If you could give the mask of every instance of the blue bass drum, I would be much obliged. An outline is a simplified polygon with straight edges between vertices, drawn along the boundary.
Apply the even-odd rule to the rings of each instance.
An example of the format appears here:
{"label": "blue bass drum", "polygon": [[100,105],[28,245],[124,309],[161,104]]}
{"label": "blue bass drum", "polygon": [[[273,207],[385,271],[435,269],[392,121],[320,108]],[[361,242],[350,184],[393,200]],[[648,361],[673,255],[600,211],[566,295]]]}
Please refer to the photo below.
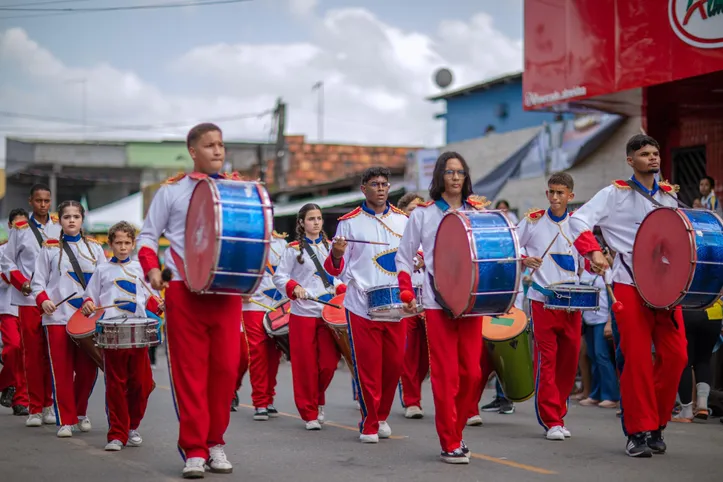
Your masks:
{"label": "blue bass drum", "polygon": [[198,182],[192,194],[186,220],[184,268],[186,284],[191,291],[198,293],[253,294],[261,281],[267,261],[273,223],[271,204],[267,191],[260,183],[242,181],[205,178]]}
{"label": "blue bass drum", "polygon": [[568,283],[547,286],[546,288],[534,287],[545,296],[544,308],[554,310],[579,311],[597,311],[599,308],[599,300],[600,288],[594,286]]}
{"label": "blue bass drum", "polygon": [[[403,311],[403,303],[400,298],[400,291],[398,285],[388,285],[370,289],[366,291],[366,295],[368,304],[368,315],[371,320],[397,322],[406,317],[416,316],[416,314],[410,314]],[[418,314],[423,311],[422,304],[421,287],[415,287],[415,296],[417,300]]]}
{"label": "blue bass drum", "polygon": [[494,316],[508,313],[513,306],[520,284],[520,250],[515,228],[501,211],[457,211],[447,213],[440,223],[436,236],[433,259],[434,285],[438,295],[454,317],[483,315]]}

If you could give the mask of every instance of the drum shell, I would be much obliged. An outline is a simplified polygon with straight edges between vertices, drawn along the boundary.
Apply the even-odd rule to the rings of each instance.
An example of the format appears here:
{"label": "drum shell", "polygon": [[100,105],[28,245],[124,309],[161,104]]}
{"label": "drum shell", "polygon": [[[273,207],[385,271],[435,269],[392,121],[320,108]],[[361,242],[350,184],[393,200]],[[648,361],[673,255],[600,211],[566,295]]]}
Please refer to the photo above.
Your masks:
{"label": "drum shell", "polygon": [[98,327],[96,335],[96,343],[100,348],[107,349],[122,349],[145,348],[160,345],[160,332],[158,320],[139,318],[127,318],[122,321],[114,318],[98,320]]}
{"label": "drum shell", "polygon": [[560,284],[551,286],[544,288],[551,293],[545,295],[545,309],[555,310],[578,311],[595,311],[599,310],[599,301],[600,289],[594,286],[571,284]]}
{"label": "drum shell", "polygon": [[400,298],[400,290],[398,285],[387,285],[370,289],[366,291],[366,295],[368,306],[368,315],[371,320],[380,321],[398,322],[403,318],[416,316],[423,311],[422,304],[422,287],[414,287],[418,310],[416,314],[410,314],[403,311],[403,303]]}
{"label": "drum shell", "polygon": [[102,371],[104,370],[104,361],[103,357],[102,352],[95,342],[95,338],[90,336],[86,336],[81,338],[71,338],[76,344],[79,347],[85,352]]}
{"label": "drum shell", "polygon": [[336,296],[330,300],[330,303],[343,307],[340,309],[328,305],[323,308],[322,313],[322,317],[331,331],[336,343],[337,347],[342,355],[351,373],[354,373],[352,351],[348,333],[347,317],[347,313],[343,306],[345,297],[345,292]]}
{"label": "drum shell", "polygon": [[[275,312],[269,311],[264,315],[263,326],[268,336],[273,339],[277,347],[284,355],[287,360],[291,360],[289,336],[289,320],[290,300],[285,299],[272,306],[276,311]],[[277,317],[285,318],[285,323],[281,326],[275,329],[272,328],[273,322],[277,320]]]}
{"label": "drum shell", "polygon": [[492,362],[499,381],[507,398],[514,402],[523,402],[535,395],[535,385],[531,325],[528,322],[517,327],[511,327],[507,338],[500,338],[493,340],[483,337],[488,359]]}

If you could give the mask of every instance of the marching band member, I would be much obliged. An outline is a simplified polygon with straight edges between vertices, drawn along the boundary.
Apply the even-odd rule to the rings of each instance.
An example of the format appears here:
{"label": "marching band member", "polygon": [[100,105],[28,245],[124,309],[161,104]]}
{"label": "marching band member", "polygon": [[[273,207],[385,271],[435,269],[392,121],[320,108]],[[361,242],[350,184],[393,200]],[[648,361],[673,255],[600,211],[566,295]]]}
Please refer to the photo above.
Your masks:
{"label": "marching band member", "polygon": [[[681,309],[663,310],[650,308],[644,303],[635,286],[632,268],[633,245],[638,228],[643,218],[656,207],[641,193],[647,194],[664,206],[676,207],[675,187],[655,180],[655,175],[660,169],[660,155],[658,142],[645,134],[632,136],[626,145],[627,163],[633,170],[631,181],[635,189],[624,180],[617,180],[599,192],[570,218],[571,236],[578,251],[599,268],[608,269],[609,265],[592,232],[594,226],[599,226],[606,241],[617,254],[613,264],[612,275],[614,296],[625,307],[615,314],[625,366],[620,378],[621,400],[624,410],[623,425],[628,439],[625,452],[632,457],[650,457],[654,453],[664,453],[667,449],[662,433],[668,421],[675,402],[677,387],[687,359],[685,334]],[[654,342],[656,353],[654,364],[651,355],[651,346]]]}
{"label": "marching band member", "polygon": [[[260,305],[252,303],[245,303],[243,308],[244,322],[248,343],[250,363],[249,368],[249,374],[251,385],[251,396],[254,409],[253,420],[264,421],[279,415],[274,405],[275,390],[281,354],[274,341],[267,333],[263,323],[267,310]],[[273,230],[269,251],[268,262],[261,283],[251,299],[266,306],[273,306],[285,297],[274,285],[272,277],[279,264],[286,247],[286,233],[280,234]]]}
{"label": "marching band member", "polygon": [[574,197],[574,181],[568,173],[560,172],[550,176],[546,193],[550,206],[547,210],[530,210],[520,222],[517,231],[520,246],[527,254],[523,260],[523,265],[534,270],[528,296],[530,300],[533,332],[535,340],[533,358],[536,377],[535,406],[538,422],[544,429],[548,440],[563,440],[571,435],[563,422],[568,410],[568,398],[574,386],[581,340],[582,320],[580,311],[551,310],[545,308],[546,294],[550,293],[548,286],[563,283],[576,283],[578,279],[579,254],[572,244],[567,206]]}
{"label": "marching band member", "polygon": [[[9,279],[2,273],[2,282],[0,282],[0,334],[2,341],[2,355],[3,367],[0,373],[0,389],[2,393],[0,397],[0,405],[13,409],[13,414],[19,416],[28,416],[28,395],[23,358],[21,336],[17,306],[12,305],[11,300],[13,289]],[[8,228],[12,230],[14,221],[23,221],[27,223],[27,212],[23,209],[15,209],[10,212],[8,222]],[[7,243],[0,246],[0,260],[7,247]]]}
{"label": "marching band member", "polygon": [[53,408],[51,377],[47,349],[46,335],[42,327],[42,310],[38,308],[30,286],[30,281],[33,277],[36,261],[46,240],[59,238],[61,230],[57,217],[49,214],[51,198],[50,188],[43,184],[36,184],[31,187],[29,202],[33,212],[28,220],[16,220],[11,230],[2,261],[2,271],[8,278],[14,288],[11,303],[18,307],[21,333],[23,358],[29,401],[29,416],[26,422],[27,427],[40,427],[43,423],[56,425],[56,418]]}
{"label": "marching band member", "polygon": [[[225,152],[221,129],[213,124],[205,123],[192,127],[187,136],[187,146],[194,163],[194,171],[188,175],[181,174],[170,179],[158,190],[152,202],[138,239],[140,263],[154,290],[166,289],[166,346],[172,391],[180,425],[178,447],[185,464],[183,475],[186,479],[203,477],[207,461],[211,472],[231,473],[233,469],[224,452],[224,435],[230,420],[229,404],[233,397],[240,359],[240,326],[242,315],[242,301],[240,296],[192,293],[185,284],[184,252],[186,217],[192,192],[198,181],[207,177],[218,178],[236,178],[219,172],[223,167]],[[172,282],[162,279],[158,253],[158,241],[162,234],[171,243],[166,255],[166,267],[172,271]]]}
{"label": "marching band member", "polygon": [[[113,256],[109,262],[99,266],[86,287],[82,311],[87,316],[95,312],[97,307],[106,307],[103,319],[124,315],[145,318],[147,310],[158,315],[162,312],[162,301],[144,285],[142,269],[138,261],[131,260],[130,256],[135,246],[136,229],[130,223],[123,221],[112,226],[108,233],[108,241],[113,251]],[[104,349],[104,368],[106,395],[106,408],[109,426],[105,451],[118,451],[127,445],[137,447],[143,443],[138,429],[146,410],[148,399],[153,388],[153,379],[148,348]]]}
{"label": "marching band member", "polygon": [[97,266],[107,262],[103,249],[99,243],[86,237],[81,228],[85,215],[84,208],[76,201],[64,201],[57,207],[62,230],[58,239],[49,239],[44,242],[44,246],[36,262],[31,288],[37,304],[44,312],[42,321],[48,342],[48,352],[55,397],[55,408],[59,429],[56,436],[63,438],[72,437],[75,424],[83,433],[92,429],[90,420],[86,415],[88,402],[97,378],[97,366],[87,353],[74,342],[65,330],[69,319],[82,304],[84,291]]}
{"label": "marching band member", "polygon": [[296,240],[288,245],[272,278],[276,288],[292,300],[289,321],[289,350],[293,355],[292,376],[295,404],[307,430],[320,430],[324,419],[325,392],[332,380],[340,358],[332,333],[321,316],[323,305],[310,300],[317,299],[328,302],[333,296],[335,285],[340,286],[339,281],[328,275],[321,264],[329,254],[329,243],[323,230],[323,218],[319,205],[310,203],[303,205],[297,216],[296,229]]}
{"label": "marching band member", "polygon": [[[370,318],[366,292],[370,289],[394,284],[397,269],[394,258],[403,232],[408,220],[407,214],[388,203],[390,170],[383,167],[371,167],[362,174],[361,189],[366,199],[360,206],[340,218],[330,255],[326,259],[324,266],[329,274],[339,277],[348,284],[343,306],[346,308],[355,382],[360,395],[359,399],[361,415],[360,428],[360,440],[364,443],[377,443],[380,438],[389,438],[393,432],[387,422],[402,371],[404,356],[405,323],[400,319],[393,321],[377,321]],[[353,243],[347,248],[346,238],[387,243],[386,246]]]}
{"label": "marching band member", "polygon": [[[400,243],[396,259],[400,291],[405,298],[414,293],[411,276],[415,269],[414,259],[420,247],[425,254],[425,263],[428,276],[424,280],[422,303],[425,309],[427,336],[429,347],[431,382],[435,407],[435,422],[442,449],[441,458],[445,463],[460,464],[469,464],[469,450],[462,439],[462,433],[472,406],[481,378],[480,360],[482,353],[482,316],[476,316],[453,319],[436,301],[433,289],[433,252],[437,229],[444,214],[450,210],[471,209],[483,210],[489,203],[482,197],[472,196],[472,186],[467,164],[461,155],[455,152],[445,152],[440,155],[435,164],[430,192],[432,201],[420,204],[412,213]],[[413,299],[404,305],[407,312],[416,313],[417,301]]]}
{"label": "marching band member", "polygon": [[[406,330],[406,341],[403,368],[399,383],[400,400],[404,409],[404,417],[410,419],[422,419],[424,414],[421,404],[421,390],[422,384],[429,370],[429,358],[424,317],[424,314],[412,317],[408,317],[403,320]],[[420,204],[424,202],[424,198],[416,193],[410,192],[401,197],[397,206],[408,215]],[[414,286],[423,286],[425,274],[423,270],[419,269],[412,274],[412,282]],[[416,262],[423,261],[417,258]]]}

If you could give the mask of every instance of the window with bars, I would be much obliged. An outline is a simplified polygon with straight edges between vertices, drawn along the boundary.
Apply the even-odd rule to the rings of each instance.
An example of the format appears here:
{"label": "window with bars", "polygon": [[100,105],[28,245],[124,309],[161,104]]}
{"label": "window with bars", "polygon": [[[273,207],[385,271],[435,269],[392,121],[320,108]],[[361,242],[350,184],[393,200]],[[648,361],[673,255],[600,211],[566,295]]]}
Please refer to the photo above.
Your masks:
{"label": "window with bars", "polygon": [[680,185],[680,192],[677,194],[680,200],[690,206],[692,205],[694,199],[700,196],[699,189],[699,185],[700,179],[706,175],[706,150],[705,145],[673,149],[671,153],[672,155],[672,183]]}

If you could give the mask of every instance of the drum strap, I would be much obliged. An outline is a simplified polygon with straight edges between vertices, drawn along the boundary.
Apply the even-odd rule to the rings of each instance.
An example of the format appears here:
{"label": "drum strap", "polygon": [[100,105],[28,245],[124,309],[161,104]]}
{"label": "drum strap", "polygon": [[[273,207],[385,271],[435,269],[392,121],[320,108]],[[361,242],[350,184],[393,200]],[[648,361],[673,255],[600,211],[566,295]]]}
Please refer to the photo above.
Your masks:
{"label": "drum strap", "polygon": [[41,233],[36,225],[34,220],[30,220],[28,224],[36,239],[41,249],[42,249],[43,245],[43,238]]}
{"label": "drum strap", "polygon": [[308,243],[304,243],[305,250],[312,260],[315,266],[324,285],[327,290],[332,286],[327,277],[326,272],[322,266],[315,253],[311,247]]}
{"label": "drum strap", "polygon": [[[629,187],[641,195],[652,203],[656,207],[664,207],[661,203],[653,198],[649,193],[645,191],[636,183],[630,179],[625,182]],[[692,209],[676,197],[664,190],[662,192],[670,196],[675,200],[679,207],[690,209]]]}
{"label": "drum strap", "polygon": [[77,278],[83,289],[86,289],[86,283],[85,276],[72,249],[68,243],[62,243],[63,249],[66,253]]}

